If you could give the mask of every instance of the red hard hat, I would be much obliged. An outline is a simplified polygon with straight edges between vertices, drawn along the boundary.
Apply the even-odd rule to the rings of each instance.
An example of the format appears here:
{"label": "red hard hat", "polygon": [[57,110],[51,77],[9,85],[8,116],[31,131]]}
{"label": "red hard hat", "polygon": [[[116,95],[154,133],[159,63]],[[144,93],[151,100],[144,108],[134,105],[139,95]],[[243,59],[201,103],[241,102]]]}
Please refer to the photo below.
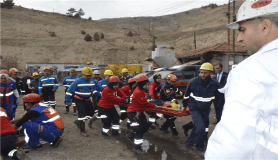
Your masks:
{"label": "red hard hat", "polygon": [[136,82],[140,82],[143,81],[148,80],[148,77],[144,74],[139,75],[136,79]]}
{"label": "red hard hat", "polygon": [[130,78],[128,81],[128,83],[136,82],[135,78]]}
{"label": "red hard hat", "polygon": [[18,69],[14,68],[12,68],[9,70],[10,74],[17,74],[15,75],[19,74],[18,71]]}
{"label": "red hard hat", "polygon": [[6,70],[2,70],[1,69],[0,74],[8,74],[10,73]]}
{"label": "red hard hat", "polygon": [[119,82],[120,80],[118,76],[112,76],[109,78],[109,82]]}
{"label": "red hard hat", "polygon": [[33,93],[29,93],[31,94],[27,94],[24,98],[23,101],[26,102],[36,102],[40,101],[41,97],[37,94]]}
{"label": "red hard hat", "polygon": [[177,81],[177,77],[173,74],[169,74],[166,79],[170,80],[174,82],[176,82]]}

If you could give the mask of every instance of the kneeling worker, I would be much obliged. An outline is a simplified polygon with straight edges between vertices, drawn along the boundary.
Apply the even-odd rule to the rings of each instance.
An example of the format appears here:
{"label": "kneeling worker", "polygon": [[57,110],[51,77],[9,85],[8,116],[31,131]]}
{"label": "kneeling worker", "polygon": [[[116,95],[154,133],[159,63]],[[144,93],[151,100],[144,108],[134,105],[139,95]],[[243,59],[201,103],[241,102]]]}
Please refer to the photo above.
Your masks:
{"label": "kneeling worker", "polygon": [[58,113],[51,107],[41,102],[40,101],[40,96],[37,94],[32,93],[26,95],[23,100],[28,111],[25,115],[13,121],[18,121],[14,126],[15,129],[20,128],[18,127],[22,126],[24,132],[26,144],[27,142],[29,146],[24,149],[42,149],[42,144],[40,144],[39,138],[41,138],[46,141],[49,142],[51,147],[57,147],[62,140],[61,134],[62,135],[65,127],[63,122]]}

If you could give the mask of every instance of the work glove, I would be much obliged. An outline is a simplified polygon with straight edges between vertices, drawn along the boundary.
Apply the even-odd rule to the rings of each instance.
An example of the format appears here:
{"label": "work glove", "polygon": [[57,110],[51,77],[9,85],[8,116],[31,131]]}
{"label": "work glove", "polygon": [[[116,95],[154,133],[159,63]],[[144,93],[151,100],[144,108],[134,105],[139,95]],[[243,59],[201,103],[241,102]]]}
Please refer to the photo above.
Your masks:
{"label": "work glove", "polygon": [[20,99],[18,98],[17,97],[16,104],[18,105],[20,103]]}
{"label": "work glove", "polygon": [[176,101],[172,101],[171,106],[172,108],[177,109],[178,109],[178,104],[177,106]]}
{"label": "work glove", "polygon": [[127,100],[123,103],[127,104],[128,103],[128,99],[125,99]]}

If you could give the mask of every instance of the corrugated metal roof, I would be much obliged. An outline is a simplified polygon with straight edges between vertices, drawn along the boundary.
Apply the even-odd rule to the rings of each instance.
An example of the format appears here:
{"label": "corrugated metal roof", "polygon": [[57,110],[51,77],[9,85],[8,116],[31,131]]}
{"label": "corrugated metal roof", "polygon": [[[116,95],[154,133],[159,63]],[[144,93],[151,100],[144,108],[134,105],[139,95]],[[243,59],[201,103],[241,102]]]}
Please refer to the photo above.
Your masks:
{"label": "corrugated metal roof", "polygon": [[[228,42],[223,42],[225,43],[220,43],[216,45],[212,46],[205,47],[193,50],[179,54],[175,54],[177,55],[174,57],[179,58],[187,57],[189,58],[193,56],[200,55],[201,55],[208,52],[212,51],[217,52],[228,52],[228,46],[229,48]],[[239,45],[235,44],[235,52],[247,52],[247,47],[242,45]],[[230,43],[230,53],[234,52],[233,51],[233,43]]]}

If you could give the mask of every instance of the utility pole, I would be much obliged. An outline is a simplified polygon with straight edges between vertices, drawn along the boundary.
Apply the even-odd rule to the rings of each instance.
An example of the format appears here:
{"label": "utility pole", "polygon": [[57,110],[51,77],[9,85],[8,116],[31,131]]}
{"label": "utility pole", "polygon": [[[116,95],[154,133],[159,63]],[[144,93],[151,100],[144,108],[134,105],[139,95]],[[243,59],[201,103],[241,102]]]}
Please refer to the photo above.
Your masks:
{"label": "utility pole", "polygon": [[150,30],[150,17],[149,20],[149,34],[151,37]]}
{"label": "utility pole", "polygon": [[194,32],[194,40],[195,50],[196,48],[196,41],[195,30]]}
{"label": "utility pole", "polygon": [[[233,30],[233,63],[235,66],[235,30]],[[236,17],[235,12],[235,0],[233,0],[233,22],[237,21],[236,20],[236,18],[235,15]]]}
{"label": "utility pole", "polygon": [[[229,60],[230,54],[230,30],[228,27],[228,74],[230,70],[229,67],[229,66],[230,58]],[[228,19],[228,24],[230,24],[230,0],[228,0],[228,15],[227,13]]]}

